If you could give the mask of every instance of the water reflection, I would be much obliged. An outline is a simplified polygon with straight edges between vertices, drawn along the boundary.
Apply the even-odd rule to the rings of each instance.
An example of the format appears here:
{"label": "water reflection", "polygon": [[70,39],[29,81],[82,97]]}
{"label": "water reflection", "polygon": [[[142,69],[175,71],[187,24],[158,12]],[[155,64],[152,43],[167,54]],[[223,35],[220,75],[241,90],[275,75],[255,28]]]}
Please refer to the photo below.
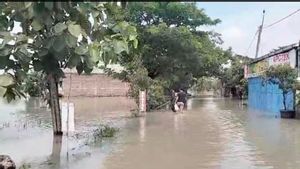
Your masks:
{"label": "water reflection", "polygon": [[[296,120],[292,120],[280,119],[267,115],[262,112],[254,112],[246,107],[242,101],[222,99],[203,98],[205,99],[194,99],[192,109],[183,114],[163,113],[147,114],[147,125],[146,123],[147,137],[144,139],[145,143],[142,147],[138,146],[141,140],[134,137],[133,123],[129,123],[125,132],[128,137],[123,137],[119,147],[120,151],[111,154],[104,163],[105,169],[117,169],[154,168],[161,169],[165,168],[180,169],[185,168],[196,169],[200,168],[209,169],[238,169],[242,168],[261,169],[276,168],[280,169],[285,168],[295,169],[300,167],[300,144],[299,137],[300,123]],[[125,141],[130,139],[130,142]]]}
{"label": "water reflection", "polygon": [[[69,100],[62,100],[62,116],[64,116],[64,130],[66,131],[70,128],[68,133],[62,137],[53,137],[52,133],[51,116],[50,110],[45,107],[42,100],[33,98],[26,100],[21,100],[13,102],[13,104],[6,104],[6,102],[0,99],[0,150],[1,154],[9,154],[19,167],[23,165],[35,169],[50,169],[48,168],[59,169],[69,168],[76,169],[89,167],[94,168],[99,167],[101,163],[99,160],[103,159],[109,152],[113,141],[93,141],[90,136],[93,129],[102,123],[107,123],[107,120],[121,127],[123,124],[122,119],[115,120],[111,117],[125,116],[129,113],[131,108],[135,106],[134,101],[127,98],[83,98],[81,103],[79,98],[73,98]],[[105,105],[111,101],[121,103],[117,106],[113,107]],[[71,103],[68,107],[68,102]],[[69,114],[67,109],[69,108]]]}
{"label": "water reflection", "polygon": [[[64,121],[74,121],[74,131],[62,137],[52,137],[50,110],[41,107],[39,102],[21,101],[15,104],[16,110],[12,105],[1,104],[0,109],[0,124],[5,127],[0,128],[0,152],[11,156],[19,166],[25,163],[31,163],[31,168],[46,169],[61,169],[65,168],[76,169],[87,168],[104,169],[163,169],[167,168],[178,169],[238,169],[242,168],[261,169],[273,168],[278,169],[293,169],[300,168],[300,125],[299,120],[280,119],[267,115],[262,112],[256,112],[247,108],[242,101],[217,98],[210,98],[194,99],[190,101],[191,108],[181,114],[175,114],[171,112],[164,112],[148,113],[145,117],[129,119],[116,118],[127,115],[132,107],[132,100],[126,103],[124,98],[118,100],[114,98],[105,99],[103,98],[95,100],[91,98],[83,99],[81,103],[80,98],[74,98],[68,101],[62,100],[66,103],[75,103],[69,107],[69,119],[64,109]],[[118,119],[112,122],[121,126],[121,131],[116,139],[109,139],[91,143],[82,133],[88,133],[98,124],[105,119]],[[72,111],[75,116],[70,115]]]}
{"label": "water reflection", "polygon": [[145,138],[146,131],[145,127],[146,123],[146,117],[140,117],[139,120],[140,129],[139,127],[140,131],[139,129],[140,138],[140,142],[144,142]]}
{"label": "water reflection", "polygon": [[179,114],[174,114],[174,127],[175,131],[178,131],[176,132],[180,131],[180,127],[182,126],[182,122],[183,114],[181,113],[177,113]]}

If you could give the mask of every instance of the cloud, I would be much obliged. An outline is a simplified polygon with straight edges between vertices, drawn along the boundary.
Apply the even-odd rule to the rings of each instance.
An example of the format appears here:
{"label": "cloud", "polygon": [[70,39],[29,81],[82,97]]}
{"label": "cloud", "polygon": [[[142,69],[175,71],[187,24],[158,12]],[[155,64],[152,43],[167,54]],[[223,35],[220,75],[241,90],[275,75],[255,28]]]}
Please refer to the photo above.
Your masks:
{"label": "cloud", "polygon": [[232,26],[228,28],[223,30],[221,33],[222,34],[224,38],[229,38],[231,39],[240,40],[245,37],[245,33],[242,29],[241,31],[241,28],[236,26]]}

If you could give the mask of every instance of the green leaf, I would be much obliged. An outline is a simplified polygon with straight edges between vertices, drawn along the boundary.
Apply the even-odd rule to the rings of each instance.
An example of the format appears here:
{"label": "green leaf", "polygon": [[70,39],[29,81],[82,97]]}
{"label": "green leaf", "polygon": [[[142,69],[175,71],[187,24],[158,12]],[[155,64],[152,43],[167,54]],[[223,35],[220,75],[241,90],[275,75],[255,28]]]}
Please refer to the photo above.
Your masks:
{"label": "green leaf", "polygon": [[77,43],[77,37],[75,37],[69,34],[67,34],[65,40],[68,47],[73,48],[71,47],[76,47]]}
{"label": "green leaf", "polygon": [[89,69],[93,69],[94,65],[95,67],[95,62],[92,61],[90,57],[86,56],[84,59],[85,63],[85,67],[88,67]]}
{"label": "green leaf", "polygon": [[129,24],[127,22],[123,21],[115,25],[112,29],[113,31],[117,33],[121,33],[127,28]]}
{"label": "green leaf", "polygon": [[88,67],[84,67],[84,72],[87,74],[92,74],[90,73],[94,70],[93,69]]}
{"label": "green leaf", "polygon": [[66,29],[67,29],[67,26],[63,23],[57,23],[54,27],[54,31],[56,34],[60,34],[61,33]]}
{"label": "green leaf", "polygon": [[33,63],[34,71],[39,71],[43,70],[42,62],[38,60],[33,60]]}
{"label": "green leaf", "polygon": [[79,65],[79,64],[81,61],[81,57],[82,56],[78,55],[75,54],[71,56],[67,64],[68,68],[72,69],[73,68],[78,65]]}
{"label": "green leaf", "polygon": [[6,67],[8,63],[9,57],[0,56],[0,69],[5,69],[5,67]]}
{"label": "green leaf", "polygon": [[79,55],[83,55],[87,54],[88,50],[88,49],[86,45],[82,45],[80,46],[75,49],[75,53]]}
{"label": "green leaf", "polygon": [[7,99],[8,103],[15,99],[16,95],[13,90],[12,88],[6,88],[6,90],[3,96],[4,97]]}
{"label": "green leaf", "polygon": [[44,41],[45,45],[44,44],[45,48],[49,49],[53,46],[55,39],[54,37],[51,37],[49,38]]}
{"label": "green leaf", "polygon": [[94,19],[100,14],[100,12],[96,10],[93,10],[92,13],[92,17],[93,15]]}
{"label": "green leaf", "polygon": [[82,62],[80,62],[76,67],[77,72],[79,75],[83,72],[84,66]]}
{"label": "green leaf", "polygon": [[7,30],[8,22],[8,18],[7,20],[6,16],[2,15],[0,17],[0,31],[3,30]]}
{"label": "green leaf", "polygon": [[72,35],[76,37],[78,37],[81,33],[81,29],[80,25],[75,24],[74,26],[74,24],[70,24],[69,26],[68,24],[68,30],[70,33]]}
{"label": "green leaf", "polygon": [[53,47],[52,47],[56,52],[60,52],[61,51],[65,48],[66,44],[65,41],[64,36],[58,36],[57,38],[56,36],[54,43],[53,42]]}
{"label": "green leaf", "polygon": [[137,48],[138,44],[138,40],[136,39],[135,38],[133,42],[134,48]]}
{"label": "green leaf", "polygon": [[18,81],[22,81],[26,78],[26,74],[22,69],[21,71],[20,69],[16,71],[16,76],[18,80]]}
{"label": "green leaf", "polygon": [[131,41],[136,39],[137,35],[131,35],[133,34],[129,35],[129,40]]}
{"label": "green leaf", "polygon": [[43,48],[44,49],[42,49],[38,52],[38,56],[41,57],[42,57],[48,54],[48,50]]}
{"label": "green leaf", "polygon": [[32,4],[32,2],[25,2],[25,8],[29,8]]}
{"label": "green leaf", "polygon": [[120,54],[121,52],[126,51],[127,53],[129,52],[128,45],[126,42],[119,40],[113,40],[113,44],[114,50],[116,54]]}
{"label": "green leaf", "polygon": [[95,63],[99,60],[100,56],[100,52],[98,47],[96,45],[92,45],[89,47],[89,51],[90,57],[91,62]]}
{"label": "green leaf", "polygon": [[1,74],[0,77],[0,86],[5,87],[7,87],[14,84],[15,83],[14,80],[13,76],[8,74]]}
{"label": "green leaf", "polygon": [[10,54],[11,54],[12,48],[7,46],[3,48],[0,50],[0,56],[6,56]]}
{"label": "green leaf", "polygon": [[31,24],[31,25],[33,29],[33,30],[38,31],[42,29],[43,27],[40,22],[35,19],[34,19],[32,23]]}

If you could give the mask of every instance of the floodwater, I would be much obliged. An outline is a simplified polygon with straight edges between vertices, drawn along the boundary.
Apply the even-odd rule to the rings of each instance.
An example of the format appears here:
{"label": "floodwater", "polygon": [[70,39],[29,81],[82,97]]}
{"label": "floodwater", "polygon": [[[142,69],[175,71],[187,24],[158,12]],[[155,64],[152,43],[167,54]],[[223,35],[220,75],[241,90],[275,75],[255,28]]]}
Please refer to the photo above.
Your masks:
{"label": "floodwater", "polygon": [[[8,154],[15,160],[18,166],[23,164],[28,165],[32,168],[59,169],[66,168],[75,169],[79,168],[100,169],[229,169],[293,169],[300,168],[300,120],[281,119],[270,116],[266,116],[262,113],[249,110],[242,101],[227,99],[209,98],[193,99],[188,101],[188,110],[182,114],[175,114],[171,112],[162,112],[148,113],[145,117],[137,118],[117,118],[121,116],[127,116],[130,109],[134,108],[134,102],[125,99],[107,98],[74,99],[70,101],[74,104],[74,119],[75,132],[61,138],[53,138],[50,122],[50,114],[40,109],[32,108],[32,104],[15,103],[10,106],[0,106],[0,154]],[[109,118],[110,122],[121,129],[116,137],[99,141],[89,141],[88,137],[83,136],[79,133],[89,132],[96,124],[105,120]]]}

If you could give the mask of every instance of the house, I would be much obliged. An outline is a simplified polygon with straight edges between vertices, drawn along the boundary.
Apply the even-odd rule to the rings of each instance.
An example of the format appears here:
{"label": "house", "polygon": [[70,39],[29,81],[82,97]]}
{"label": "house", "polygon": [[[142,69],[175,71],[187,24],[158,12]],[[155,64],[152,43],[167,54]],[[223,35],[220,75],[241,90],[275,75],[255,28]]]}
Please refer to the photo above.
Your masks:
{"label": "house", "polygon": [[[293,68],[298,69],[298,80],[300,76],[299,71],[300,66],[300,62],[299,55],[300,57],[299,48],[300,50],[299,44],[293,44],[287,46],[281,47],[265,55],[254,60],[250,64],[246,65],[244,70],[245,76],[248,80],[248,104],[249,108],[251,108],[265,112],[271,115],[279,115],[280,109],[283,109],[283,98],[281,89],[279,89],[278,85],[271,84],[267,83],[263,83],[263,80],[261,76],[266,70],[269,67],[273,65],[284,64],[289,64]],[[291,91],[288,95],[286,102],[288,109],[295,110],[295,93]]]}

